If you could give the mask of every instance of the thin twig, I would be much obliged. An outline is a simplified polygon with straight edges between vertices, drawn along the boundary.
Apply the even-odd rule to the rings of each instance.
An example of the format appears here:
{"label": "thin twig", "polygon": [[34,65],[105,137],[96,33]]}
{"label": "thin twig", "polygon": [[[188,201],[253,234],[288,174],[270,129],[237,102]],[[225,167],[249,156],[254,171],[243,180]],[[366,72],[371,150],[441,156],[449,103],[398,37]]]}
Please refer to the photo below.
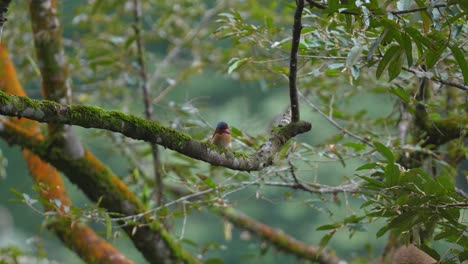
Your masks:
{"label": "thin twig", "polygon": [[[430,79],[438,83],[450,86],[455,87],[462,90],[467,91],[468,91],[468,85],[466,85],[449,81],[440,79],[440,78],[435,77],[431,77]],[[416,75],[419,73],[424,73],[423,71],[419,71],[414,69],[411,69],[406,67],[402,67],[402,69],[408,72],[412,73]]]}
{"label": "thin twig", "polygon": [[111,220],[118,222],[116,221],[134,220],[142,218],[146,215],[148,215],[159,210],[172,206],[172,205],[187,201],[194,198],[210,193],[216,190],[218,190],[214,188],[210,188],[210,189],[184,196],[178,199],[172,201],[160,206],[143,212],[138,214],[130,215],[122,217],[116,217]]}
{"label": "thin twig", "polygon": [[341,131],[343,133],[349,135],[349,136],[362,142],[369,146],[374,147],[374,145],[368,140],[358,136],[343,127],[327,115],[324,113],[316,106],[306,97],[299,91],[299,94],[309,106],[319,113],[319,114],[335,127]]}
{"label": "thin twig", "polygon": [[297,78],[297,55],[300,41],[302,26],[301,19],[304,6],[304,0],[296,0],[297,5],[294,18],[291,53],[290,56],[289,83],[289,87],[290,99],[292,115],[292,122],[296,122],[300,120],[300,116],[298,96],[297,94],[298,92],[296,84]]}
{"label": "thin twig", "polygon": [[[404,10],[394,11],[386,11],[394,15],[398,15],[411,13],[415,13],[417,12],[426,10],[430,8],[438,8],[447,7],[447,5],[445,4],[440,4],[430,7],[426,6],[422,7]],[[311,0],[307,0],[310,6],[317,7],[315,8],[322,9],[328,9],[328,5]],[[347,10],[337,10],[338,13],[343,14],[357,15],[361,15],[360,13]]]}
{"label": "thin twig", "polygon": [[[144,101],[145,116],[147,120],[151,120],[153,117],[153,110],[152,101],[149,88],[148,77],[144,57],[144,53],[143,40],[141,34],[141,22],[142,12],[140,2],[139,0],[134,0],[134,16],[135,22],[134,29],[136,38],[137,52],[137,58],[140,69],[139,70],[140,75],[142,82],[143,101]],[[150,143],[152,152],[153,164],[153,168],[155,176],[156,186],[156,202],[158,205],[162,203],[163,199],[163,189],[162,172],[160,166],[159,156],[159,152],[157,144]]]}
{"label": "thin twig", "polygon": [[[428,9],[430,7],[425,6],[423,7],[415,8],[406,10],[394,11],[389,11],[391,14],[396,15],[404,14],[413,13],[421,11],[424,11]],[[433,8],[438,8],[447,7],[447,5],[445,4],[439,4],[432,7]]]}

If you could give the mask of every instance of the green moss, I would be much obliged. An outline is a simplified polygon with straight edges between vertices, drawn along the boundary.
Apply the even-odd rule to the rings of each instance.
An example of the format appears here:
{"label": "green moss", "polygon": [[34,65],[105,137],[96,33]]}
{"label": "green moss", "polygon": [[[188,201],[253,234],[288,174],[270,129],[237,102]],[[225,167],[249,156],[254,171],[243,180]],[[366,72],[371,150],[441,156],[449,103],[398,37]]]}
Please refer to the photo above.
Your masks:
{"label": "green moss", "polygon": [[232,152],[234,153],[234,157],[237,158],[241,158],[245,159],[249,158],[249,155],[243,152]]}

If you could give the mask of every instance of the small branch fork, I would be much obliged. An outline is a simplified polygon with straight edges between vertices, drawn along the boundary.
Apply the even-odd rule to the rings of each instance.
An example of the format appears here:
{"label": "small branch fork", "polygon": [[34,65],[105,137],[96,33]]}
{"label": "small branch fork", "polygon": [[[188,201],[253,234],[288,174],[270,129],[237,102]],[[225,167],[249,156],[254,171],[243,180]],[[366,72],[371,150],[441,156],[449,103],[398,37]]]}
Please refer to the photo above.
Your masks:
{"label": "small branch fork", "polygon": [[296,0],[297,5],[294,17],[293,32],[292,41],[292,45],[290,57],[289,83],[289,88],[292,117],[292,122],[297,122],[300,120],[300,116],[298,96],[296,81],[297,81],[297,55],[300,41],[302,26],[301,20],[302,14],[304,7],[304,0]]}
{"label": "small branch fork", "polygon": [[297,177],[295,173],[295,168],[290,160],[289,162],[290,172],[295,183],[264,183],[265,185],[282,187],[286,187],[303,190],[310,193],[325,194],[327,193],[335,195],[339,193],[362,193],[367,192],[360,187],[360,183],[353,183],[332,187],[334,186],[327,186],[319,184],[309,184],[301,182]]}

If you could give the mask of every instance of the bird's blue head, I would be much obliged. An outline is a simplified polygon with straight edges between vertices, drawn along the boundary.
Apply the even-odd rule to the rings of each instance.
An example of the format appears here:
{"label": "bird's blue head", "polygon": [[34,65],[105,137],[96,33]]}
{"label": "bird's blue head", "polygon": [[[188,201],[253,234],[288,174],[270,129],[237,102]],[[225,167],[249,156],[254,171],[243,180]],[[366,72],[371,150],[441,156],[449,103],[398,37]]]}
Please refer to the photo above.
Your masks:
{"label": "bird's blue head", "polygon": [[228,129],[228,124],[226,122],[222,121],[221,121],[219,122],[218,123],[216,129],[219,130],[224,130]]}

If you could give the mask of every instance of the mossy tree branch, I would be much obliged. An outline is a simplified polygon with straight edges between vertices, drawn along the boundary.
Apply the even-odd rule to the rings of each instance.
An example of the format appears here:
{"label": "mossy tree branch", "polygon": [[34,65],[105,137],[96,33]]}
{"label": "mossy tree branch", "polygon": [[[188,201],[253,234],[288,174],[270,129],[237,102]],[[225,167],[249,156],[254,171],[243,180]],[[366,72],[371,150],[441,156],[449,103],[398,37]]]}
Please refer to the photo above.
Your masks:
{"label": "mossy tree branch", "polygon": [[422,103],[418,103],[416,107],[415,123],[422,135],[420,135],[423,139],[423,146],[433,145],[438,146],[442,145],[454,139],[462,137],[467,137],[468,125],[468,116],[453,116],[437,120],[431,120],[426,110],[426,109]]}
{"label": "mossy tree branch", "polygon": [[131,138],[158,144],[193,158],[215,165],[242,171],[252,171],[259,170],[272,164],[274,154],[291,138],[299,134],[307,132],[311,129],[311,124],[305,121],[295,122],[279,127],[274,128],[268,141],[256,152],[249,156],[217,148],[213,145],[194,140],[188,135],[166,127],[161,124],[117,111],[109,111],[93,106],[71,105],[64,105],[45,100],[34,100],[27,97],[18,97],[0,91],[0,114],[11,116],[23,117],[45,123],[66,124],[75,125],[87,128],[98,128],[120,133]]}

